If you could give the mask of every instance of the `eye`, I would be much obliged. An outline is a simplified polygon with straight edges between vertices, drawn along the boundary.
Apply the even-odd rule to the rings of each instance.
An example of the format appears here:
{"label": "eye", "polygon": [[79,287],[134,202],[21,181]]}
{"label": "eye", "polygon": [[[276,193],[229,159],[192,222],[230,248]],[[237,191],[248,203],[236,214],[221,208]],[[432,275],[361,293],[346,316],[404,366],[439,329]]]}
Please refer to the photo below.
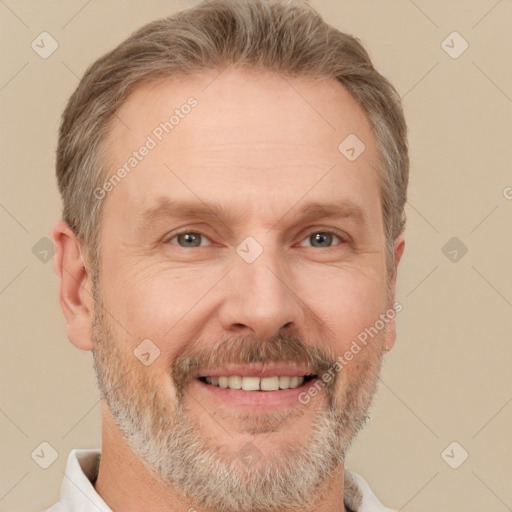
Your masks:
{"label": "eye", "polygon": [[330,248],[332,245],[333,237],[337,238],[340,242],[344,241],[336,234],[331,232],[325,231],[315,231],[308,235],[305,240],[312,240],[312,245],[310,246],[321,248]]}
{"label": "eye", "polygon": [[[194,248],[206,245],[201,243],[202,239],[209,240],[204,234],[198,232],[188,231],[184,231],[174,235],[166,240],[165,243],[172,243],[173,245],[177,245],[183,248]],[[318,248],[328,248],[332,247],[334,238],[339,240],[339,242],[343,242],[340,236],[332,232],[326,231],[314,231],[307,236],[304,240],[312,240],[311,246]],[[176,239],[176,243],[172,242]],[[301,242],[300,246],[304,246]]]}
{"label": "eye", "polygon": [[176,244],[174,244],[184,248],[191,247],[193,248],[201,246],[201,237],[208,240],[206,236],[201,233],[189,231],[183,231],[185,232],[178,233],[166,240],[166,243],[171,243],[175,238],[179,242]]}

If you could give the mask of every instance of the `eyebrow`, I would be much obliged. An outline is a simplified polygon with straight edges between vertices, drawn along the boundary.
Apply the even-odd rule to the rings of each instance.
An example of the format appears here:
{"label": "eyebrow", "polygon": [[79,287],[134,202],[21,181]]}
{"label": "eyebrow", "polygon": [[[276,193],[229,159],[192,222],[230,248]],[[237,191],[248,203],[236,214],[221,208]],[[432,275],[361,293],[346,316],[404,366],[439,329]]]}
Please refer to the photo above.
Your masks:
{"label": "eyebrow", "polygon": [[[230,226],[243,222],[248,217],[248,212],[243,213],[235,212],[220,204],[197,201],[184,201],[172,200],[167,197],[161,197],[156,200],[156,205],[147,209],[137,217],[136,224],[138,229],[145,230],[151,227],[156,221],[168,219],[186,219],[190,221],[199,221],[222,222],[230,231]],[[294,216],[299,217],[302,222],[319,218],[339,218],[348,219],[367,228],[369,224],[364,210],[359,204],[347,199],[332,203],[308,202],[303,204],[297,211]],[[282,219],[291,214],[297,207],[293,207],[278,220],[271,229],[280,223]]]}

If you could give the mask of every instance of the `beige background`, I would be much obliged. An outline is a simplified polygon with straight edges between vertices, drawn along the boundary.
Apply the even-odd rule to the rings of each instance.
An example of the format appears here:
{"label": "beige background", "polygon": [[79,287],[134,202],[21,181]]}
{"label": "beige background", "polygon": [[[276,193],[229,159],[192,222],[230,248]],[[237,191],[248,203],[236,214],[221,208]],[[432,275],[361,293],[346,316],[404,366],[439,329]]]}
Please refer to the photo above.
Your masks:
{"label": "beige background", "polygon": [[[409,125],[412,164],[405,254],[400,267],[397,296],[404,309],[398,316],[398,340],[385,365],[370,424],[359,437],[346,465],[364,476],[384,504],[402,511],[503,511],[512,509],[512,335],[512,173],[511,169],[512,113],[512,2],[508,0],[451,1],[403,0],[386,1],[312,0],[312,5],[332,24],[361,38],[381,72],[392,80],[403,97]],[[57,283],[52,260],[44,263],[32,253],[34,245],[49,236],[61,209],[54,177],[54,157],[60,113],[86,67],[143,23],[169,14],[191,3],[172,1],[0,1],[2,64],[0,80],[2,181],[0,212],[2,251],[0,294],[2,316],[0,425],[1,435],[0,511],[38,511],[57,501],[69,450],[100,446],[100,410],[90,353],[79,351],[68,342],[57,296]],[[59,43],[57,51],[44,61],[29,45],[43,31],[48,31]],[[45,440],[60,454],[46,471],[33,462],[31,453]],[[455,60],[440,45],[455,30],[469,43],[469,48]],[[463,257],[453,263],[441,249],[454,236],[469,249]],[[453,440],[462,446],[447,454],[457,463],[464,448],[470,456],[458,469],[452,469],[440,455]],[[453,37],[446,42],[455,51],[462,47]]]}

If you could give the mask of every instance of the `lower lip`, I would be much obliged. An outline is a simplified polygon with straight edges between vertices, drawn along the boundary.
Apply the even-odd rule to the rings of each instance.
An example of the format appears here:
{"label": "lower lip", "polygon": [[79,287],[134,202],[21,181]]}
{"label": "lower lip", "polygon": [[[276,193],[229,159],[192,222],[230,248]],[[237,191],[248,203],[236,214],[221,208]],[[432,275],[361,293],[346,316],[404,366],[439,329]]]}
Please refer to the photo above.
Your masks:
{"label": "lower lip", "polygon": [[225,404],[232,405],[237,407],[260,408],[264,409],[279,408],[301,405],[299,401],[299,395],[307,391],[318,379],[314,378],[306,382],[296,388],[290,389],[271,391],[248,391],[225,388],[205,383],[195,378],[191,384],[192,390],[197,390],[202,393],[206,393],[211,397]]}

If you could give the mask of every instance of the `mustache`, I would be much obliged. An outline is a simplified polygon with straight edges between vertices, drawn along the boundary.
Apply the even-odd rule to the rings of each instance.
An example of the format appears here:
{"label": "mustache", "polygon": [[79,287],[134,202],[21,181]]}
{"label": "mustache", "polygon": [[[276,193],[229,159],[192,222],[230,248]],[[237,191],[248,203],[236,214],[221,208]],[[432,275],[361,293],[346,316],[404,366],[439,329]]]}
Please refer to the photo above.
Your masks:
{"label": "mustache", "polygon": [[[277,363],[295,364],[309,373],[320,376],[336,363],[336,353],[318,343],[311,345],[305,343],[302,337],[295,333],[278,334],[271,338],[263,340],[252,336],[238,336],[224,340],[210,347],[204,345],[201,349],[190,348],[174,360],[172,367],[171,374],[175,382],[178,392],[182,393],[191,377],[195,376],[199,371],[203,372],[230,364],[247,364],[256,363],[266,365]],[[333,387],[335,378],[329,383]]]}

